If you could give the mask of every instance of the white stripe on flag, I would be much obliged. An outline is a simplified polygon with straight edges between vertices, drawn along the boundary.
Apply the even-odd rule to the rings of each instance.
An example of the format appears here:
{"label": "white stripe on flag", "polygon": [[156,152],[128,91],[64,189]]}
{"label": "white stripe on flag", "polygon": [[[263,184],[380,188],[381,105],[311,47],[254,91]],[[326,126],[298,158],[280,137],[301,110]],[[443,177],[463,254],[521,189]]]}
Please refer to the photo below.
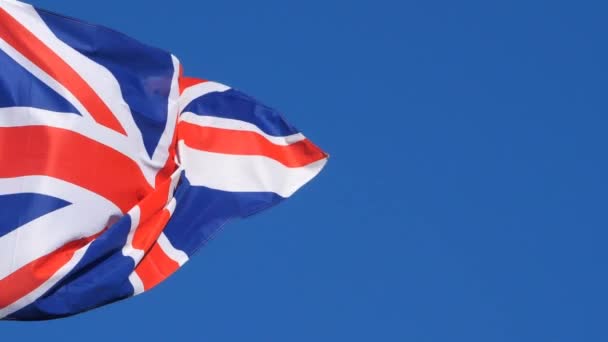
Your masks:
{"label": "white stripe on flag", "polygon": [[178,119],[179,105],[179,75],[180,65],[178,59],[173,55],[171,56],[174,69],[174,73],[171,84],[170,91],[168,98],[167,118],[164,131],[160,138],[152,157],[152,161],[158,169],[162,168],[165,164],[169,156],[169,148],[173,141],[174,133],[176,129],[176,123]]}
{"label": "white stripe on flag", "polygon": [[[119,83],[110,71],[102,65],[98,64],[85,56],[62,41],[53,33],[40,16],[34,7],[26,4],[15,2],[1,4],[6,11],[30,31],[48,47],[64,60],[67,64],[77,72],[95,92],[108,107],[125,130],[132,143],[140,146],[141,150],[145,150],[142,136],[131,114],[130,109],[123,98]],[[121,133],[114,132],[116,135]]]}
{"label": "white stripe on flag", "polygon": [[74,106],[82,115],[82,117],[94,123],[92,116],[74,95],[60,83],[21,54],[5,41],[0,38],[0,49],[4,52],[18,64],[50,88],[60,95],[68,102]]}
{"label": "white stripe on flag", "polygon": [[180,111],[187,107],[192,101],[200,97],[212,92],[222,92],[226,91],[230,89],[230,87],[224,85],[216,82],[208,81],[190,87],[185,90],[180,97],[179,101],[180,103]]}
{"label": "white stripe on flag", "polygon": [[83,257],[91,244],[90,243],[76,251],[70,261],[64,265],[49,279],[33,291],[6,307],[0,309],[0,319],[1,319],[23,308],[32,303],[42,296],[69,273],[80,261]]}
{"label": "white stripe on flag", "polygon": [[133,287],[134,291],[133,296],[136,296],[144,292],[145,290],[143,283],[141,279],[135,271],[134,271],[128,276],[129,281]]}
{"label": "white stripe on flag", "polygon": [[287,136],[272,136],[265,133],[255,125],[251,123],[239,120],[223,118],[211,116],[202,116],[189,112],[185,112],[180,116],[180,121],[186,122],[200,126],[231,130],[244,131],[256,133],[262,136],[272,143],[276,145],[286,146],[303,140],[306,138],[303,134],[299,133]]}
{"label": "white stripe on flag", "polygon": [[57,112],[31,107],[8,107],[4,108],[0,108],[0,127],[48,126],[68,130],[81,135],[86,131],[86,137],[96,142],[107,146],[121,153],[140,165],[141,150],[137,150],[137,146],[134,146],[125,136],[114,134],[112,130],[104,129],[93,121],[85,119],[80,116],[68,113]]}
{"label": "white stripe on flag", "polygon": [[133,248],[133,239],[137,229],[140,223],[140,217],[141,211],[139,205],[135,205],[128,213],[131,222],[130,231],[127,237],[127,240],[122,250],[122,254],[133,259],[136,266],[144,256],[145,252],[139,249]]}
{"label": "white stripe on flag", "polygon": [[0,179],[0,194],[37,193],[48,195],[73,203],[63,208],[40,217],[0,237],[0,260],[8,261],[0,263],[0,280],[29,263],[54,251],[72,241],[91,236],[103,230],[111,219],[122,216],[120,209],[104,198],[94,193],[64,181],[44,176],[29,176],[25,177]]}
{"label": "white stripe on flag", "polygon": [[175,248],[165,234],[162,232],[157,241],[159,245],[166,255],[174,261],[179,264],[180,267],[184,265],[189,259],[188,255],[184,252]]}
{"label": "white stripe on flag", "polygon": [[299,168],[290,168],[270,158],[262,156],[251,156],[222,154],[203,151],[191,148],[185,145],[183,141],[179,141],[179,151],[182,163],[186,172],[186,176],[193,186],[204,186],[214,189],[235,192],[273,192],[285,198],[290,196],[298,189],[318,174],[326,163],[327,159],[323,159]]}

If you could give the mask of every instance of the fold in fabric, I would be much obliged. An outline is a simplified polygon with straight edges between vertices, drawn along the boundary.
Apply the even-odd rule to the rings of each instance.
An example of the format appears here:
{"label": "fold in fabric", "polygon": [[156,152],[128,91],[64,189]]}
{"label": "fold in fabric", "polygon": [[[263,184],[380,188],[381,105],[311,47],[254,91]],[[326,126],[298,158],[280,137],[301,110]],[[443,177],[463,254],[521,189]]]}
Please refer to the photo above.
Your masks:
{"label": "fold in fabric", "polygon": [[0,318],[16,320],[43,320],[69,316],[120,300],[151,289],[176,271],[229,220],[248,216],[275,205],[291,195],[320,172],[327,160],[327,155],[284,119],[281,114],[239,91],[218,83],[184,76],[179,60],[167,52],[143,44],[115,31],[38,9],[18,1],[0,0]]}

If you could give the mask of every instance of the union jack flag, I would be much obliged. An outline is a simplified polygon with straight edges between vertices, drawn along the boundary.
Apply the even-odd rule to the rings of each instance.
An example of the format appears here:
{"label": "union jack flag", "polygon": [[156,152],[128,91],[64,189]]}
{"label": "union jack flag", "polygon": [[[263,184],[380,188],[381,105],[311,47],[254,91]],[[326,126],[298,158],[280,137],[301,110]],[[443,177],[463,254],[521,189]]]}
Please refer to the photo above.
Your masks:
{"label": "union jack flag", "polygon": [[237,90],[218,83],[184,76],[180,62],[171,54],[143,44],[115,31],[48,12],[14,0],[0,0],[0,319],[39,320],[69,316],[138,294],[153,287],[177,270],[228,220],[253,214],[280,202],[318,174],[326,162],[328,156],[283,119],[281,114]]}

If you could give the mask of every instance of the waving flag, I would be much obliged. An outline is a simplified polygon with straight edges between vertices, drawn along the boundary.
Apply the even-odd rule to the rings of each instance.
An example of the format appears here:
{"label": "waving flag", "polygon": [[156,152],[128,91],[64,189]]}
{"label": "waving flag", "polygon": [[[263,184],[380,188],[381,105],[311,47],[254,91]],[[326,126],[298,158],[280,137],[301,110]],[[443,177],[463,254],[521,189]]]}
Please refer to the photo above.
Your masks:
{"label": "waving flag", "polygon": [[44,11],[14,0],[0,0],[0,319],[39,320],[68,316],[135,295],[150,289],[176,271],[228,220],[253,214],[269,207],[290,196],[323,169],[327,156],[275,111],[239,91],[218,83],[185,77],[178,59],[166,52],[140,43],[118,32]]}

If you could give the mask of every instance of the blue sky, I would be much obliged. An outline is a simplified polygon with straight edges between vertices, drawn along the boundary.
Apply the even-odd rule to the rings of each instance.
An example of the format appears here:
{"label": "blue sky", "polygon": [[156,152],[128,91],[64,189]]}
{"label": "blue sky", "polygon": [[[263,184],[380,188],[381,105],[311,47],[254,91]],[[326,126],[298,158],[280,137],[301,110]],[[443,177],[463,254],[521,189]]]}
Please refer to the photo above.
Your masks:
{"label": "blue sky", "polygon": [[285,112],[290,121],[333,156],[322,174],[293,198],[265,213],[230,225],[177,274],[147,294],[72,318],[40,323],[0,323],[1,340],[121,341],[126,340],[248,341],[606,341],[608,313],[607,277],[608,135],[608,63],[606,6],[600,2],[530,1],[292,1],[108,0],[100,1],[32,0],[33,5],[111,27],[178,55],[189,74],[230,84]]}

